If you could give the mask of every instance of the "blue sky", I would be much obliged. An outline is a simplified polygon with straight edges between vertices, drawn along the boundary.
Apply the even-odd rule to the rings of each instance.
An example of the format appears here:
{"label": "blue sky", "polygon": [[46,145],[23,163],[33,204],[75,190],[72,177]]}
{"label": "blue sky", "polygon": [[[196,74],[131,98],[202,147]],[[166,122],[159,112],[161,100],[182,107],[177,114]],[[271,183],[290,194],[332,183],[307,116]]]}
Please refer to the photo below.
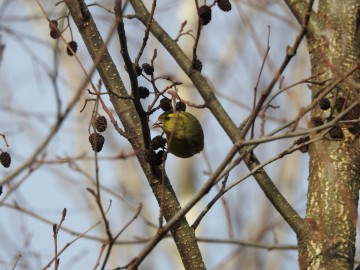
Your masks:
{"label": "blue sky", "polygon": [[[17,204],[54,223],[60,222],[62,208],[68,208],[63,226],[76,232],[84,232],[101,219],[93,197],[85,188],[94,188],[95,170],[92,152],[88,140],[88,128],[94,103],[89,102],[84,111],[80,113],[86,98],[92,98],[84,89],[84,94],[54,137],[38,158],[43,160],[43,164],[25,170],[11,181],[11,186],[6,186],[0,200],[0,266],[6,269],[13,265],[18,255],[22,255],[16,269],[41,269],[54,256],[54,248],[52,226],[40,220],[5,206]],[[63,111],[85,77],[74,57],[67,57],[65,44],[61,41],[57,44],[49,36],[48,23],[36,2],[16,0],[0,3],[0,39],[6,46],[0,69],[0,108],[1,112],[0,133],[5,134],[10,148],[0,141],[0,148],[11,153],[13,159],[10,169],[0,168],[0,180],[21,166],[41,144],[56,120],[57,104],[54,92],[57,86]],[[202,72],[213,86],[220,101],[236,123],[240,124],[248,114],[253,100],[253,93],[265,51],[270,26],[270,52],[259,83],[260,93],[267,85],[285,55],[286,46],[293,42],[299,29],[284,19],[294,23],[288,9],[274,0],[265,9],[240,2],[233,3],[233,11],[224,14],[214,6],[212,22],[203,29],[198,54],[204,65]],[[139,204],[143,204],[142,215],[123,234],[118,240],[130,240],[149,239],[156,231],[144,221],[157,225],[159,212],[157,204],[128,142],[110,125],[104,135],[106,139],[104,149],[99,155],[100,175],[104,208],[111,205],[108,215],[114,235],[133,217]],[[229,238],[260,243],[296,244],[295,236],[267,200],[253,179],[249,178],[229,192],[207,214],[197,231],[198,237]],[[223,159],[231,147],[230,141],[208,109],[199,110],[190,108],[191,112],[197,115],[205,131],[205,150],[200,154],[185,161],[170,155],[166,169],[181,203],[185,204],[208,178],[208,173],[214,170]],[[231,245],[200,243],[200,247],[208,269],[237,269],[238,262],[246,260],[250,269],[297,269],[297,255],[295,251],[275,251],[259,250]],[[267,171],[296,210],[304,215],[307,180],[307,155],[296,153],[266,167]],[[151,36],[140,63],[149,62],[156,48],[159,54],[155,62],[156,76],[171,76],[184,84],[179,89],[179,95],[201,105],[202,99],[169,55]],[[280,109],[269,110],[265,128],[268,132],[284,121],[295,117],[299,109],[309,102],[309,90],[303,83],[273,101]],[[187,19],[189,29],[196,31],[196,21],[190,12],[194,8],[192,1],[163,1],[159,1],[155,17],[173,37],[177,35],[182,22]],[[83,237],[69,247],[61,257],[60,269],[93,269],[99,255],[101,243]],[[156,247],[139,269],[181,269],[181,263],[172,240],[166,239]],[[285,71],[284,85],[289,85],[310,75],[305,41],[298,55]],[[142,248],[143,244],[117,246],[106,270],[127,264]],[[144,27],[134,20],[126,20],[130,52],[134,57],[141,44]],[[290,146],[292,140],[264,144],[255,151],[263,162]],[[114,16],[99,7],[90,7],[104,39],[107,34]],[[126,85],[128,81],[119,52],[118,40],[115,34],[109,45],[109,50]],[[91,67],[91,61],[73,23],[70,18],[72,32],[79,45],[78,58],[88,71]],[[54,20],[67,13],[63,3],[54,8],[55,1],[40,1],[49,17]],[[216,192],[216,187],[188,214],[188,221],[192,223]],[[229,183],[238,179],[248,171],[242,163],[229,174]],[[59,249],[76,237],[61,230],[58,237]],[[107,238],[101,223],[88,233],[92,236]],[[180,40],[181,45],[191,51],[193,40],[189,35]],[[54,85],[50,75],[58,70],[58,76]],[[169,83],[160,79],[157,86],[161,89]],[[145,79],[139,78],[139,84],[152,87]],[[126,159],[113,158],[121,153],[130,156]],[[68,28],[62,35],[70,41],[70,32]],[[150,125],[156,120],[158,112],[149,118]],[[104,5],[111,10],[113,1],[105,1]],[[94,73],[93,81],[96,86],[100,77]],[[254,133],[260,135],[260,119]],[[73,162],[60,162],[60,158],[71,158]],[[108,108],[113,111],[107,97],[103,96]],[[151,97],[143,102],[144,108],[151,102]],[[9,194],[11,188],[19,184],[18,188]],[[156,130],[152,130],[153,137],[160,133]]]}

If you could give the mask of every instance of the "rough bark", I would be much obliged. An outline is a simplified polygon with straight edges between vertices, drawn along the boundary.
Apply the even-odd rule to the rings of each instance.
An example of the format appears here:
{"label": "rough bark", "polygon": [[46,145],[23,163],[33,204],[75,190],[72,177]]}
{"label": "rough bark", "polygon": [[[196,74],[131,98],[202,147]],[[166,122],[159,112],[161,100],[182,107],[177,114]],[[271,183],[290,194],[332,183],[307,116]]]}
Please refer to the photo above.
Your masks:
{"label": "rough bark", "polygon": [[[328,133],[324,139],[311,145],[310,152],[308,201],[305,221],[309,224],[312,231],[299,245],[299,261],[301,269],[331,269],[353,269],[354,263],[359,182],[360,178],[360,148],[358,124],[339,124],[344,137],[338,139]],[[308,36],[308,41],[312,70],[312,75],[320,74],[316,80],[321,84],[312,84],[313,99],[319,94],[332,82],[341,77],[357,63],[359,56],[359,15],[360,1],[327,1],[319,1],[319,10],[312,18],[317,27],[317,32],[311,31]],[[324,123],[334,118],[340,112],[334,106],[341,96],[345,99],[344,108],[359,100],[359,72],[356,71],[326,96],[332,103],[332,108],[324,111],[317,106],[311,113],[311,117],[321,117]],[[350,120],[360,119],[360,111],[357,106],[345,119]]]}
{"label": "rough bark", "polygon": [[[167,177],[159,167],[149,165],[145,159],[145,151],[150,139],[150,133],[146,118],[141,113],[142,108],[139,108],[139,102],[128,98],[118,98],[129,96],[112,59],[106,48],[104,48],[105,44],[87,7],[83,0],[65,0],[71,15],[95,64],[103,82],[107,90],[116,95],[109,95],[110,99],[119,118],[124,127],[127,138],[136,152],[138,160],[146,176],[159,205],[163,207],[163,215],[168,222],[181,208],[178,200]],[[171,228],[171,233],[179,251],[183,264],[186,269],[206,269],[199,249],[197,243],[194,230],[189,225],[185,217],[183,217]],[[144,257],[134,259],[134,261],[128,269],[136,269]],[[98,57],[102,54],[102,58]]]}

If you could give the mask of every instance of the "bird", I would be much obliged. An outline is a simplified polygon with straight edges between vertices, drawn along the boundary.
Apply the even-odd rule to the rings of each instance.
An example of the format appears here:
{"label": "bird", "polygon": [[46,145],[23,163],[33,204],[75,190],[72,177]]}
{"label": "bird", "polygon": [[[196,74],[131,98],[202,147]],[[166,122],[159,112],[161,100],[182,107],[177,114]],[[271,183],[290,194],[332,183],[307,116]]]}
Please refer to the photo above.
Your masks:
{"label": "bird", "polygon": [[204,147],[204,134],[201,125],[198,120],[195,116],[188,112],[182,111],[178,111],[174,112],[165,112],[159,116],[158,120],[154,123],[153,128],[161,128],[165,132],[167,139],[167,150],[174,155],[181,158],[188,158],[202,151]]}

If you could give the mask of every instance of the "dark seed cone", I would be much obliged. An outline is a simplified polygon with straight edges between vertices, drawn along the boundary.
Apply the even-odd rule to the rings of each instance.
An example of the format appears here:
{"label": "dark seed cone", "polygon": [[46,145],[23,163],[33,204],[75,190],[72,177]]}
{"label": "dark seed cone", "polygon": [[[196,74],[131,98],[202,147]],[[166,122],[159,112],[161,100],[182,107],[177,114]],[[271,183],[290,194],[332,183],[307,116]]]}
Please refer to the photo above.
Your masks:
{"label": "dark seed cone", "polygon": [[298,145],[308,142],[310,140],[310,136],[305,136],[303,137],[302,137],[298,139],[294,142],[297,146]]}
{"label": "dark seed cone", "polygon": [[50,34],[51,38],[56,39],[58,39],[59,38],[61,34],[58,28],[57,29],[58,23],[56,20],[52,20],[49,22]]}
{"label": "dark seed cone", "polygon": [[319,103],[319,107],[323,110],[325,110],[329,109],[331,104],[330,103],[329,99],[325,98],[322,98]]}
{"label": "dark seed cone", "polygon": [[148,88],[140,86],[138,88],[138,94],[139,98],[144,99],[148,97],[150,93],[150,90],[149,92]]}
{"label": "dark seed cone", "polygon": [[309,124],[308,122],[308,127],[311,128],[318,127],[316,126],[321,126],[323,123],[323,119],[322,121],[321,117],[315,116],[316,117],[311,117]]}
{"label": "dark seed cone", "polygon": [[154,72],[154,67],[147,63],[143,63],[145,64],[142,64],[142,68],[144,72],[148,75],[152,75]]}
{"label": "dark seed cone", "polygon": [[[300,145],[309,141],[310,140],[310,136],[305,136],[300,138],[294,142],[296,145]],[[309,144],[308,144],[301,146],[299,149],[300,152],[305,153],[309,151]]]}
{"label": "dark seed cone", "polygon": [[[142,69],[139,65],[135,66],[135,63],[133,63],[133,67],[137,76],[140,76],[142,73]],[[127,67],[128,66],[124,65],[125,70],[128,71],[127,68]]]}
{"label": "dark seed cone", "polygon": [[200,18],[200,21],[202,25],[207,25],[211,20],[211,14],[212,12],[210,7],[206,5],[202,5],[204,6],[199,7],[198,14]]}
{"label": "dark seed cone", "polygon": [[164,149],[165,147],[165,145],[167,141],[166,139],[159,135],[157,136],[155,136],[150,142],[150,149],[155,150],[159,149],[160,148]]}
{"label": "dark seed cone", "polygon": [[140,76],[142,73],[142,69],[138,64],[135,68],[135,64],[133,64],[136,72],[137,76]]}
{"label": "dark seed cone", "polygon": [[9,153],[7,152],[2,152],[0,155],[0,163],[6,168],[8,168],[10,166],[11,162],[11,157]]}
{"label": "dark seed cone", "polygon": [[148,150],[145,155],[145,159],[148,163],[152,165],[157,166],[161,165],[162,161],[162,156],[160,156],[153,150]]}
{"label": "dark seed cone", "polygon": [[218,6],[222,11],[227,12],[231,10],[232,8],[231,4],[229,0],[218,0],[217,4]]}
{"label": "dark seed cone", "polygon": [[299,150],[301,153],[305,153],[309,152],[309,145],[304,145],[300,147]]}
{"label": "dark seed cone", "polygon": [[165,155],[165,151],[163,150],[159,150],[157,153],[157,158],[161,160],[161,162],[162,164],[164,159],[163,158]]}
{"label": "dark seed cone", "polygon": [[103,116],[98,116],[95,121],[95,127],[98,132],[104,132],[106,130],[107,126],[107,119]]}
{"label": "dark seed cone", "polygon": [[160,100],[159,108],[160,108],[164,111],[171,111],[172,109],[171,100],[165,97]]}
{"label": "dark seed cone", "polygon": [[329,136],[334,139],[342,139],[344,136],[343,132],[341,128],[342,127],[336,126],[335,126],[331,128],[329,132]]}
{"label": "dark seed cone", "polygon": [[95,133],[97,132],[90,134],[89,139],[89,141],[91,145],[93,150],[97,152],[100,152],[102,150],[105,140],[105,138],[99,133]]}
{"label": "dark seed cone", "polygon": [[57,29],[52,29],[50,32],[50,37],[54,39],[58,39],[61,35],[60,31],[56,28]]}
{"label": "dark seed cone", "polygon": [[176,103],[175,107],[176,111],[186,111],[186,104],[184,102],[180,101]]}
{"label": "dark seed cone", "polygon": [[73,52],[68,48],[71,47],[71,48],[74,52],[75,53],[76,53],[78,46],[76,42],[74,41],[70,41],[68,44],[69,47],[67,47],[67,53],[69,56],[73,56]]}
{"label": "dark seed cone", "polygon": [[202,71],[202,67],[203,67],[202,63],[199,59],[195,59],[195,60],[192,64],[192,68],[197,71],[201,72]]}
{"label": "dark seed cone", "polygon": [[338,97],[335,102],[334,107],[335,108],[337,112],[341,112],[343,110],[345,103],[346,99],[345,101],[345,98],[341,97]]}
{"label": "dark seed cone", "polygon": [[56,29],[57,31],[58,24],[57,20],[52,20],[49,22],[49,26],[51,30],[52,30]]}

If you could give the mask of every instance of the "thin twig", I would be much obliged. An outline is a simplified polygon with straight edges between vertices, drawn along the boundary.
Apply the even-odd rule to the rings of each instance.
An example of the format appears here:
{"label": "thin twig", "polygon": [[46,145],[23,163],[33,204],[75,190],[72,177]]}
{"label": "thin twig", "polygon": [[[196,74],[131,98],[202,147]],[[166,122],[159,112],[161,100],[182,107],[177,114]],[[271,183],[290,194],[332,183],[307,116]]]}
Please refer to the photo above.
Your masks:
{"label": "thin twig", "polygon": [[13,267],[12,270],[16,270],[15,269],[22,256],[20,253],[17,257]]}
{"label": "thin twig", "polygon": [[[91,230],[101,223],[99,220],[98,222],[93,225],[88,229],[82,233],[78,234],[78,236],[71,241],[69,242],[59,251],[58,256],[62,254],[65,250],[75,242],[81,238],[82,238]],[[54,262],[55,258],[54,258],[48,262],[42,269],[43,270],[44,270],[48,269],[51,265],[52,262]]]}
{"label": "thin twig", "polygon": [[135,68],[139,63],[139,61],[143,53],[148,41],[150,30],[152,23],[152,22],[154,15],[157,2],[157,0],[153,0],[152,6],[150,12],[150,14],[148,22],[146,26],[145,33],[144,35],[142,44],[137,56],[134,62]]}
{"label": "thin twig", "polygon": [[4,138],[3,139],[5,143],[6,146],[9,147],[9,145],[6,138],[5,134],[1,134],[0,132],[0,136]]}
{"label": "thin twig", "polygon": [[[102,61],[103,53],[102,53],[105,49],[110,40],[112,35],[112,31],[111,30],[105,41],[104,46],[100,49],[99,53],[96,58],[92,67],[88,73],[81,63],[76,54],[74,55],[79,65],[83,71],[86,76],[86,78],[82,84],[78,88],[73,97],[70,101],[65,109],[57,119],[57,120],[51,128],[48,134],[28,159],[14,171],[8,175],[0,182],[0,186],[4,186],[6,184],[22,172],[22,171],[31,166],[38,156],[47,146],[56,134],[69,114],[75,106],[80,99],[80,97],[87,85],[91,82],[91,78],[100,62]],[[45,12],[40,4],[37,0],[38,3],[41,9]]]}
{"label": "thin twig", "polygon": [[297,50],[299,47],[301,42],[305,36],[307,32],[307,26],[310,18],[312,7],[314,0],[309,0],[308,11],[310,12],[307,12],[300,32],[296,38],[292,47],[288,47],[286,52],[286,56],[278,70],[275,73],[271,81],[268,86],[262,94],[256,106],[249,116],[247,121],[242,130],[242,137],[244,138],[250,128],[257,117],[262,108],[264,103],[270,94],[281,75],[284,71],[290,62],[292,58],[296,55]]}
{"label": "thin twig", "polygon": [[297,250],[299,246],[295,245],[277,244],[269,244],[253,242],[237,240],[235,239],[220,239],[204,237],[197,237],[198,242],[203,242],[217,244],[230,244],[244,246],[252,248],[265,249],[270,250],[268,251],[275,250]]}
{"label": "thin twig", "polygon": [[58,257],[59,256],[58,251],[58,233],[61,227],[63,222],[65,221],[66,213],[66,208],[63,209],[63,210],[61,219],[59,224],[54,223],[53,225],[53,229],[54,247],[54,254],[55,252],[54,261],[55,261],[54,268],[56,270],[58,270],[59,266],[59,261],[60,261]]}
{"label": "thin twig", "polygon": [[[267,48],[264,56],[263,59],[258,76],[258,78],[256,84],[254,88],[253,107],[252,109],[255,110],[256,106],[257,100],[258,89],[262,73],[270,50],[270,44],[269,46],[270,38],[270,26],[268,26],[268,33],[267,44]],[[252,124],[251,129],[251,133],[250,138],[253,139],[254,137],[254,131],[256,118],[255,118]]]}

